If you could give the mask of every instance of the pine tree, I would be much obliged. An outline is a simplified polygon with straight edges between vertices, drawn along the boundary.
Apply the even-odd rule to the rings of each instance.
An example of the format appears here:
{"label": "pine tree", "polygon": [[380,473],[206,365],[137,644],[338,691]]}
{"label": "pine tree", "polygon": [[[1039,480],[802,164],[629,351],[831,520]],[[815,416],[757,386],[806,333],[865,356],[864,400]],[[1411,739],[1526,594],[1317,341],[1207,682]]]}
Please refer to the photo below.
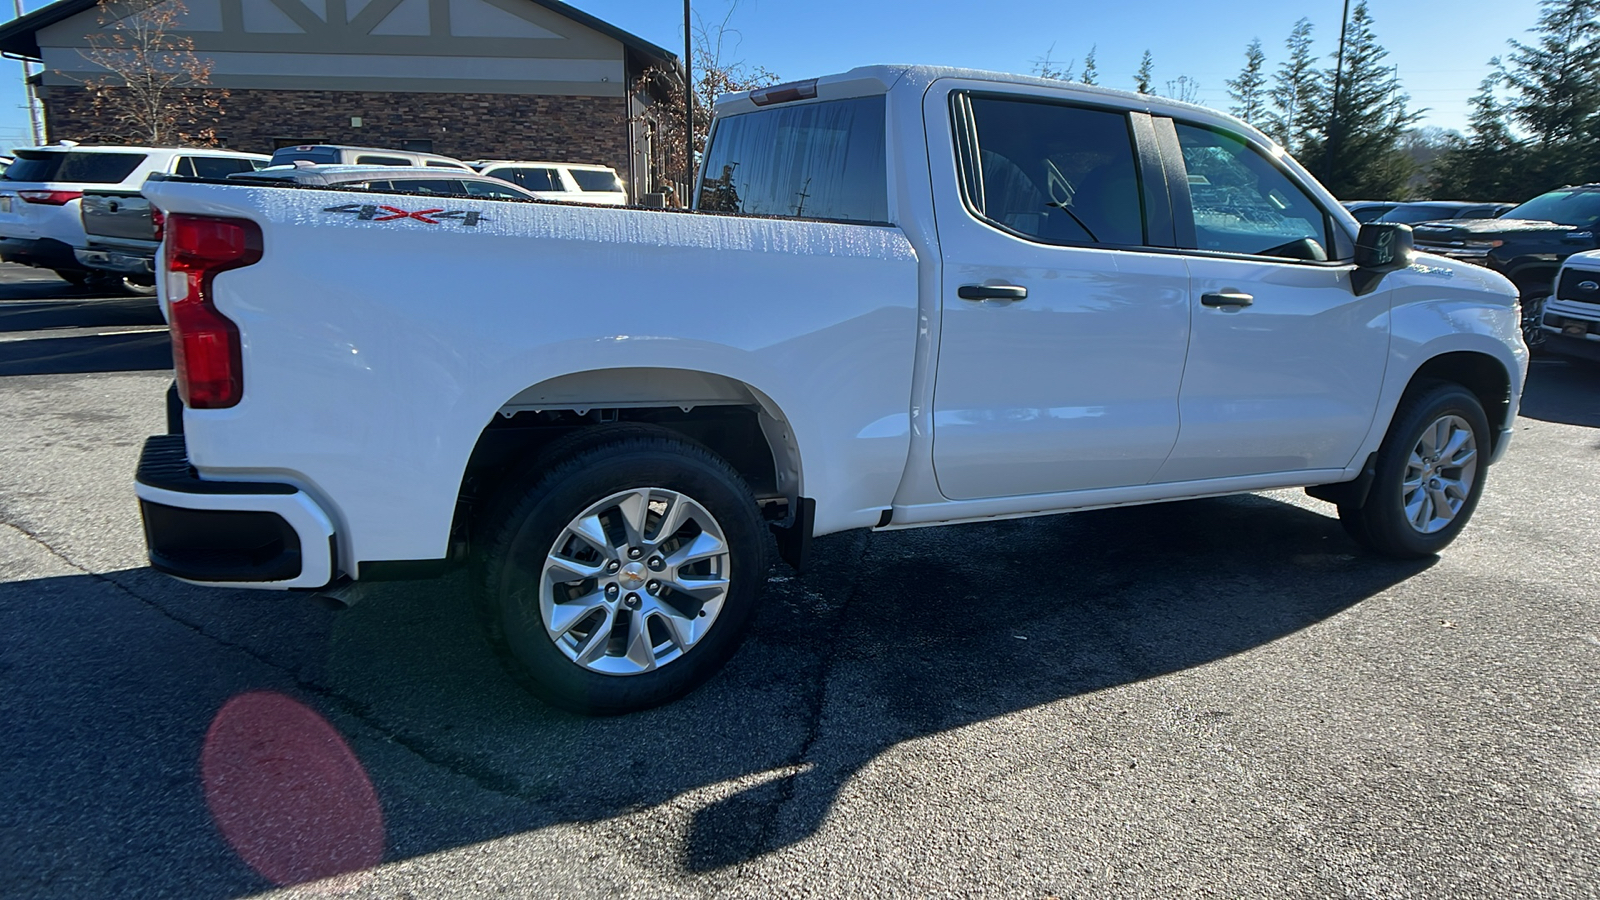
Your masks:
{"label": "pine tree", "polygon": [[1507,122],[1505,108],[1498,99],[1497,92],[1505,77],[1498,57],[1490,60],[1493,71],[1480,84],[1480,92],[1472,97],[1468,136],[1445,152],[1435,165],[1430,184],[1432,195],[1441,198],[1506,199],[1524,196],[1516,174],[1522,167],[1517,165],[1520,151]]}
{"label": "pine tree", "polygon": [[1084,64],[1079,80],[1086,85],[1098,85],[1098,72],[1096,60],[1097,45],[1093,45],[1085,58]]}
{"label": "pine tree", "polygon": [[1249,123],[1254,124],[1262,118],[1267,100],[1266,91],[1267,78],[1263,71],[1266,58],[1260,39],[1255,37],[1245,50],[1246,63],[1237,78],[1225,82],[1229,95],[1235,102],[1229,111]]}
{"label": "pine tree", "polygon": [[1511,40],[1506,80],[1515,95],[1508,108],[1512,118],[1525,127],[1536,144],[1544,146],[1581,139],[1592,133],[1596,115],[1600,110],[1600,0],[1541,0],[1541,12],[1535,32],[1539,37],[1532,46]]}
{"label": "pine tree", "polygon": [[1320,115],[1315,105],[1321,86],[1321,75],[1312,52],[1312,24],[1308,18],[1300,18],[1284,43],[1290,55],[1281,63],[1273,77],[1273,85],[1267,94],[1272,107],[1265,111],[1262,120],[1263,130],[1285,148],[1298,153],[1304,145],[1309,126]]}
{"label": "pine tree", "polygon": [[1355,4],[1348,26],[1343,70],[1335,80],[1335,71],[1327,71],[1315,106],[1321,114],[1320,120],[1308,123],[1311,129],[1299,157],[1335,196],[1346,197],[1400,197],[1413,172],[1409,159],[1398,147],[1401,136],[1422,114],[1407,109],[1409,99],[1402,91],[1394,68],[1382,64],[1388,53],[1377,41],[1366,0]]}
{"label": "pine tree", "polygon": [[1053,44],[1041,58],[1036,58],[1033,62],[1032,74],[1045,79],[1067,81],[1071,79],[1071,70],[1075,62],[1070,60],[1064,65],[1055,62],[1052,58],[1054,46]]}
{"label": "pine tree", "polygon": [[1136,91],[1141,94],[1153,94],[1153,58],[1148,48],[1143,54],[1140,65],[1135,77],[1136,85]]}

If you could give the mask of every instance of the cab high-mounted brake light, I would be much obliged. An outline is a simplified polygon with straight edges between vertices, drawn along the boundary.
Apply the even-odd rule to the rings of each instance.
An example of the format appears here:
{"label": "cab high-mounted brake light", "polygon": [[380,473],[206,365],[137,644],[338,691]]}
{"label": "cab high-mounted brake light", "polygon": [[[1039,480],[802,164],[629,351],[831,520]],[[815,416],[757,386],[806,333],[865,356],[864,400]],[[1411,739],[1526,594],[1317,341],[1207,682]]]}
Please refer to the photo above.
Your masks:
{"label": "cab high-mounted brake light", "polygon": [[73,200],[79,199],[83,194],[79,191],[25,190],[21,190],[16,193],[21,199],[29,203],[56,206],[62,206]]}
{"label": "cab high-mounted brake light", "polygon": [[814,99],[817,95],[817,79],[785,83],[751,91],[750,99],[757,107],[806,99]]}
{"label": "cab high-mounted brake light", "polygon": [[218,273],[255,264],[262,256],[262,234],[259,226],[251,220],[174,214],[165,217],[165,249],[169,291],[173,357],[180,397],[192,409],[217,409],[235,406],[242,397],[243,386],[241,341],[237,326],[214,306],[213,281]]}

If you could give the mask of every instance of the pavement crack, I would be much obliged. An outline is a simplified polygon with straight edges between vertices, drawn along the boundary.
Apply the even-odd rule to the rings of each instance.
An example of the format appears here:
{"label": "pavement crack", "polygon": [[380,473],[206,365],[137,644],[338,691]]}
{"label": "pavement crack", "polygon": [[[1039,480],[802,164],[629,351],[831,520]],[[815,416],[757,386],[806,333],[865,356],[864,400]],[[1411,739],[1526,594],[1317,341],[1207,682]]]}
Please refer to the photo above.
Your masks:
{"label": "pavement crack", "polygon": [[[856,575],[849,583],[835,615],[826,632],[823,644],[828,648],[819,665],[815,689],[808,698],[805,734],[799,747],[789,760],[789,765],[795,767],[803,766],[818,740],[823,716],[827,706],[832,675],[839,656],[840,638],[859,589],[863,563],[871,550],[872,535],[864,531],[858,538],[860,544],[852,570]],[[804,774],[800,773],[784,780],[767,817],[751,846],[749,855],[741,867],[776,848],[771,845],[782,812],[795,799],[797,782]]]}

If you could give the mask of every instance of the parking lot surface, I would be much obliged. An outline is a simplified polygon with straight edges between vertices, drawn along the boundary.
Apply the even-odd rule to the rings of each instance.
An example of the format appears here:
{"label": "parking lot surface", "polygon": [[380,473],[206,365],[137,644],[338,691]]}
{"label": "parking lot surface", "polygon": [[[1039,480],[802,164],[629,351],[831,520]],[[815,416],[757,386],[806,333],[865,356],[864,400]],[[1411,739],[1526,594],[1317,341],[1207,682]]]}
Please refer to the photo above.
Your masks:
{"label": "parking lot surface", "polygon": [[[512,685],[480,642],[467,608],[465,575],[376,587],[355,609],[330,613],[299,595],[193,588],[147,570],[131,474],[144,436],[162,431],[169,360],[152,300],[89,297],[15,266],[0,266],[0,700],[6,763],[0,770],[0,894],[9,897],[842,897],[1594,897],[1600,880],[1600,573],[1594,549],[1600,493],[1600,368],[1536,362],[1514,442],[1464,536],[1438,559],[1405,564],[1360,555],[1325,504],[1291,491],[980,525],[818,539],[813,569],[803,579],[778,566],[747,643],[723,673],[682,702],[631,717],[586,720],[545,708]],[[229,753],[272,767],[309,759],[314,776],[264,791]],[[308,825],[285,827],[283,809],[322,810]],[[360,863],[361,871],[293,884]]]}

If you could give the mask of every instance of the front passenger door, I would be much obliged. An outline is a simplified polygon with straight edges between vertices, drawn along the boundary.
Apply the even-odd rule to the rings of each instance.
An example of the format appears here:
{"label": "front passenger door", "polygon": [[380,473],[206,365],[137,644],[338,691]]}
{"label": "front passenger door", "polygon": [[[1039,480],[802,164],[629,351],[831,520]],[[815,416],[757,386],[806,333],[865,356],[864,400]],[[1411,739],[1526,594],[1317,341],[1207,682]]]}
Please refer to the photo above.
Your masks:
{"label": "front passenger door", "polygon": [[1371,426],[1385,370],[1389,341],[1389,293],[1383,289],[1357,298],[1350,285],[1352,243],[1337,221],[1267,152],[1233,134],[1203,126],[1162,121],[1157,128],[1179,145],[1182,173],[1169,173],[1169,183],[1190,195],[1175,214],[1189,267],[1192,326],[1179,404],[1182,425],[1176,446],[1155,481],[1167,482],[1344,468],[1351,462]]}

